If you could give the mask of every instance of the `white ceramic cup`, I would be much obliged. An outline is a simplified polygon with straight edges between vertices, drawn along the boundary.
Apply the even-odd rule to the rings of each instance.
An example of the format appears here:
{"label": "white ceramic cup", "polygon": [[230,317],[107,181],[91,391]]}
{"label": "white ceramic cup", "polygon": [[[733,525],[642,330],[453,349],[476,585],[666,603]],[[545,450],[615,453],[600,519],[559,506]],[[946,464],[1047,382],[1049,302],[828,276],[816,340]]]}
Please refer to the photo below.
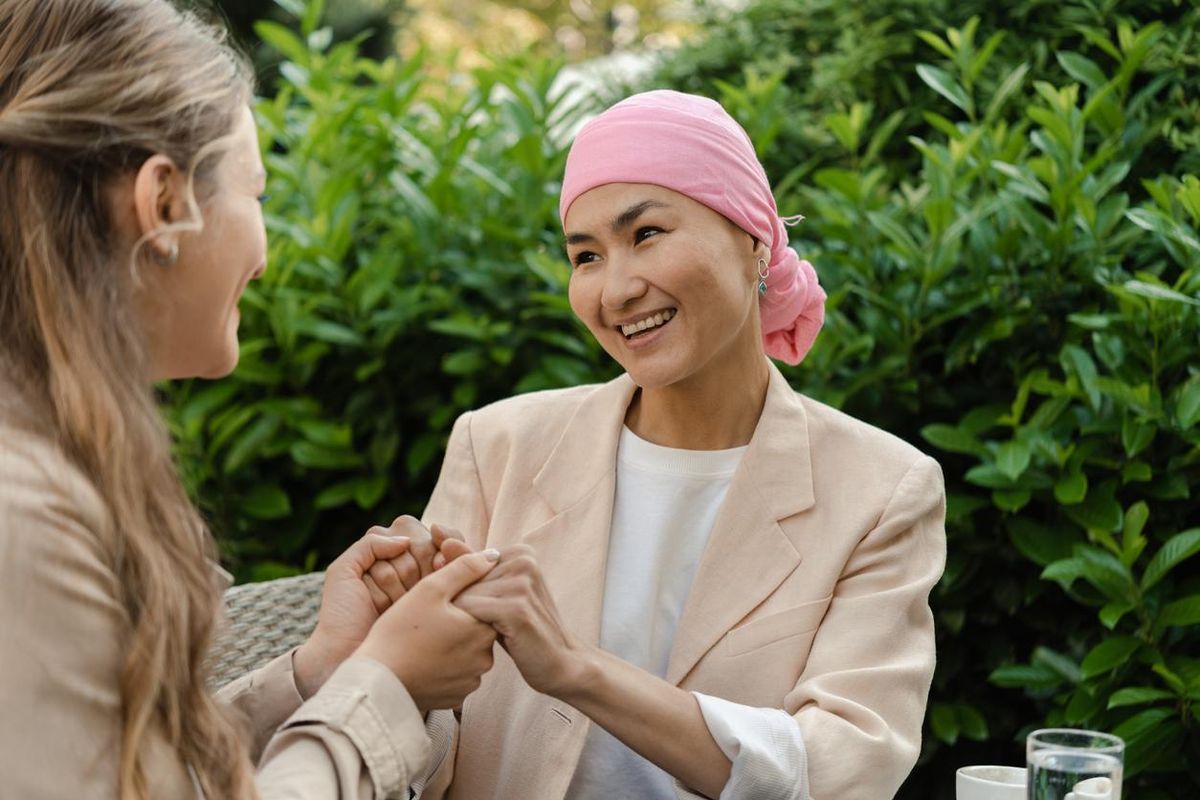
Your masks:
{"label": "white ceramic cup", "polygon": [[968,766],[959,769],[956,774],[956,800],[1026,800],[1026,769],[1018,767],[986,766]]}

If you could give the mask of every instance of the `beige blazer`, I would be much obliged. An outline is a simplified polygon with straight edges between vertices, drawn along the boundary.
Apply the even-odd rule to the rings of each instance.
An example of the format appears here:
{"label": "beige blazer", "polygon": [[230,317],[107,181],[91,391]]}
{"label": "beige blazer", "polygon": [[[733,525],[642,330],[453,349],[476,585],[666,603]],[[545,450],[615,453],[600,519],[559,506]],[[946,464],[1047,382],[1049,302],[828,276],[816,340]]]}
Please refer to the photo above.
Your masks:
{"label": "beige blazer", "polygon": [[[119,677],[129,631],[129,621],[119,601],[117,580],[102,542],[111,534],[111,521],[96,490],[56,447],[44,423],[0,372],[0,800],[114,800],[116,796],[121,724]],[[253,736],[252,757],[261,763],[257,781],[262,800],[319,800],[405,797],[413,776],[426,772],[431,750],[422,718],[400,681],[382,665],[366,659],[347,660],[313,698],[301,704],[288,654],[226,688],[222,695],[248,716]],[[198,797],[187,767],[156,730],[146,742],[151,798],[193,800]]]}
{"label": "beige blazer", "polygon": [[[813,800],[882,800],[893,796],[918,757],[925,704],[934,668],[934,625],[927,597],[945,565],[944,490],[939,464],[901,440],[794,392],[773,365],[763,414],[718,515],[681,619],[665,678],[680,687],[749,705],[784,709],[795,717],[803,733]],[[459,527],[476,547],[525,543],[533,546],[564,621],[578,637],[597,643],[615,484],[616,449],[625,414],[636,388],[627,375],[609,383],[515,397],[460,417],[453,430],[440,478],[424,518]],[[438,797],[449,781],[448,797],[464,800],[558,800],[564,796],[582,750],[590,720],[568,705],[528,689],[510,659],[498,649],[496,665],[463,706],[460,731],[423,797]]]}

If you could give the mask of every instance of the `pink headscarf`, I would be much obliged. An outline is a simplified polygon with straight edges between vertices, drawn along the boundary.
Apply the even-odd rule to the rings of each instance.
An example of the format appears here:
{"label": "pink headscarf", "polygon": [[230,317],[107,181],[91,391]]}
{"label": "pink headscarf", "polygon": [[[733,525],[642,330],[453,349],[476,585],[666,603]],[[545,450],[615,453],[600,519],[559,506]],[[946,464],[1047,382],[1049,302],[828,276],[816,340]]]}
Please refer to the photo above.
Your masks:
{"label": "pink headscarf", "polygon": [[810,349],[824,321],[825,294],[810,263],[801,259],[788,244],[788,232],[778,213],[769,182],[746,132],[718,103],[707,98],[659,89],[624,99],[587,123],[577,135],[567,160],[560,202],[560,217],[563,221],[571,204],[582,194],[603,184],[628,182],[659,185],[687,196],[720,213],[770,248],[768,292],[759,298],[765,353],[790,364],[798,364]]}

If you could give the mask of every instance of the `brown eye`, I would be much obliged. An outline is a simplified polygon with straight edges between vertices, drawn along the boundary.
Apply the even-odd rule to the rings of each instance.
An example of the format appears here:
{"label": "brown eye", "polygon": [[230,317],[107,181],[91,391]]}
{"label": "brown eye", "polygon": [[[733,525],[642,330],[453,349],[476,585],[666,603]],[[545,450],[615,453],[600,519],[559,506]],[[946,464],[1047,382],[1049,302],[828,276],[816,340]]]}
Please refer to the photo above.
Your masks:
{"label": "brown eye", "polygon": [[572,260],[573,265],[577,267],[591,262],[595,260],[596,254],[590,251],[582,251],[574,256]]}
{"label": "brown eye", "polygon": [[663,232],[662,229],[651,226],[647,226],[638,229],[635,235],[635,243],[639,244],[647,239]]}

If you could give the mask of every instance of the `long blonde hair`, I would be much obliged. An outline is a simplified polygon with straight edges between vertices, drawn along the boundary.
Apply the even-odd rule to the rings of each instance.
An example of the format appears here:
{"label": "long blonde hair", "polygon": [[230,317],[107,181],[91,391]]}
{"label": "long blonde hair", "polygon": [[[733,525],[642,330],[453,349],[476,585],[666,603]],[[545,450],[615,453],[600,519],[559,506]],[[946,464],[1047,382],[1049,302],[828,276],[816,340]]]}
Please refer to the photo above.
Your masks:
{"label": "long blonde hair", "polygon": [[212,799],[255,797],[247,749],[239,727],[207,692],[204,664],[221,598],[208,561],[216,554],[210,535],[181,485],[151,385],[147,345],[133,314],[132,291],[147,254],[142,241],[131,255],[119,236],[107,196],[115,178],[134,172],[151,154],[162,153],[193,175],[194,189],[204,192],[223,140],[252,96],[252,71],[226,42],[223,31],[162,0],[3,0],[0,4],[0,196],[6,200],[0,218],[0,358],[50,422],[63,450],[93,482],[110,509],[111,529],[100,533],[117,577],[130,628],[120,680],[123,713],[118,774],[120,800],[147,800],[151,781],[145,761],[147,736],[164,736]]}

